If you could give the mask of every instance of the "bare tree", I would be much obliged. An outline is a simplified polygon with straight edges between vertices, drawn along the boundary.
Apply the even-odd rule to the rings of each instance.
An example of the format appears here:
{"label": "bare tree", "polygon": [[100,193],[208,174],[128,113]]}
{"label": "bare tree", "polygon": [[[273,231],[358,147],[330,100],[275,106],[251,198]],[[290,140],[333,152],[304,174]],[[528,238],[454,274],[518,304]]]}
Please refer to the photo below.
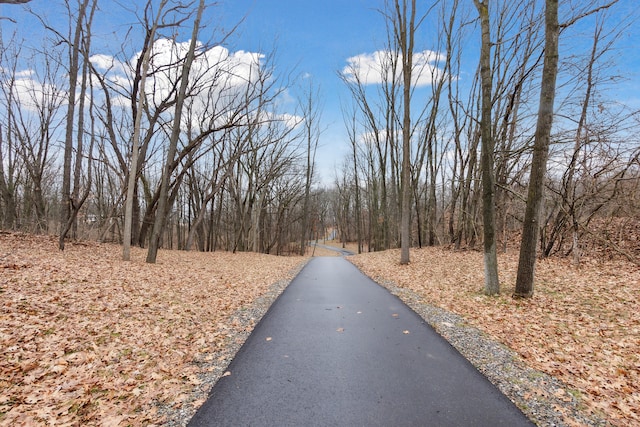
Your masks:
{"label": "bare tree", "polygon": [[[368,246],[372,251],[388,249],[392,246],[392,239],[389,232],[397,225],[391,207],[396,203],[395,190],[388,191],[388,187],[395,187],[395,167],[388,164],[394,162],[392,153],[396,150],[395,123],[397,106],[395,100],[397,89],[397,54],[390,51],[382,55],[381,73],[384,78],[382,91],[383,95],[379,103],[372,99],[366,89],[365,77],[360,75],[356,67],[352,67],[348,70],[349,78],[344,72],[340,76],[349,89],[361,115],[362,137],[365,142],[365,151],[362,165],[366,165],[367,199],[369,219]],[[387,175],[391,169],[391,180]]]}
{"label": "bare tree", "polygon": [[9,137],[7,143],[5,140],[5,129],[0,125],[0,157],[3,161],[0,162],[0,199],[1,201],[0,212],[2,219],[1,227],[9,229],[18,229],[17,191],[19,174],[19,164],[16,158],[13,145]]}
{"label": "bare tree", "polygon": [[[95,121],[92,114],[94,106],[93,96],[87,96],[93,86],[90,81],[90,70],[89,65],[91,50],[91,28],[97,5],[97,0],[93,0],[88,15],[85,19],[86,23],[84,28],[80,50],[82,57],[81,79],[78,109],[77,130],[75,156],[75,163],[73,173],[73,184],[70,196],[70,216],[65,227],[62,232],[65,236],[72,230],[72,238],[77,239],[77,221],[78,215],[89,195],[91,190],[92,170],[91,160],[95,137]],[[90,98],[89,114],[91,126],[88,135],[90,141],[86,156],[87,160],[86,177],[83,176],[83,162],[85,155],[85,137],[87,133],[85,127],[85,103],[87,98]],[[80,193],[82,184],[85,189]],[[85,177],[85,183],[81,182]]]}
{"label": "bare tree", "polygon": [[[66,235],[69,229],[69,225],[72,220],[72,204],[71,195],[72,177],[73,135],[75,119],[76,96],[78,77],[80,66],[81,40],[86,12],[90,0],[79,0],[76,20],[73,27],[70,26],[70,35],[67,39],[69,51],[69,89],[66,127],[63,162],[64,160],[61,196],[60,223],[60,232],[58,245],[60,250],[64,250]],[[71,5],[67,3],[70,19],[72,18]]]}
{"label": "bare tree", "polygon": [[545,48],[540,97],[529,183],[525,213],[514,297],[523,298],[532,297],[534,292],[534,278],[538,240],[540,228],[540,216],[543,200],[544,184],[554,112],[554,105],[559,55],[558,50],[560,30],[569,26],[586,16],[607,8],[615,4],[617,0],[611,2],[607,4],[578,14],[563,24],[559,24],[558,11],[558,0],[545,0]]}
{"label": "bare tree", "polygon": [[[160,22],[160,18],[164,12],[164,8],[167,4],[167,0],[162,0],[159,5],[151,26],[147,31],[142,55],[138,63],[141,70],[137,96],[139,97],[137,109],[134,109],[134,115],[135,119],[132,140],[132,146],[130,166],[128,177],[125,205],[123,242],[123,260],[130,261],[130,250],[132,237],[133,211],[135,191],[135,187],[138,175],[138,170],[141,132],[140,128],[146,100],[145,84],[149,70],[149,66],[151,57],[152,46],[155,40],[156,31]],[[147,2],[146,10],[151,10],[151,2]]]}
{"label": "bare tree", "polygon": [[304,135],[306,142],[306,167],[304,197],[302,217],[302,232],[300,238],[300,256],[305,254],[309,236],[308,229],[310,221],[310,207],[311,187],[313,182],[315,165],[315,157],[320,135],[319,122],[321,118],[318,105],[319,99],[319,88],[314,89],[313,81],[309,80],[309,87],[305,91],[301,106],[304,113],[304,120],[302,124],[304,129]]}
{"label": "bare tree", "polygon": [[196,49],[197,39],[200,29],[200,23],[205,7],[205,0],[200,0],[193,26],[191,41],[182,66],[182,70],[180,76],[180,87],[176,99],[173,125],[171,134],[164,168],[161,179],[160,192],[160,196],[156,213],[156,217],[149,245],[146,261],[149,263],[155,263],[160,242],[161,233],[166,219],[169,190],[169,181],[172,170],[171,166],[174,161],[177,149],[178,140],[181,133],[182,113],[188,85],[191,67],[196,54]]}
{"label": "bare tree", "polygon": [[411,261],[409,250],[411,243],[410,223],[411,213],[411,135],[411,97],[415,30],[416,26],[416,0],[411,0],[409,7],[406,0],[395,0],[394,21],[395,36],[401,55],[403,83],[403,110],[402,133],[402,155],[401,178],[401,215],[400,232],[401,249],[400,264],[407,264]]}
{"label": "bare tree", "polygon": [[[63,80],[60,58],[56,56],[58,52],[52,49],[43,60],[28,60],[31,75],[29,79],[19,78],[18,63],[20,47],[11,53],[5,52],[1,91],[6,110],[5,122],[7,154],[7,171],[6,190],[13,194],[13,200],[7,202],[16,206],[18,201],[14,196],[21,195],[22,201],[22,210],[20,221],[24,227],[36,232],[47,232],[49,227],[48,219],[51,202],[51,185],[50,181],[53,177],[53,166],[55,151],[55,139],[62,122],[61,108],[64,102],[64,91],[59,83]],[[21,181],[15,180],[18,165],[21,166]],[[20,181],[20,188],[15,187]]]}
{"label": "bare tree", "polygon": [[482,38],[480,59],[482,94],[481,140],[482,140],[481,160],[483,196],[483,222],[484,254],[485,290],[486,295],[494,295],[499,293],[499,279],[498,274],[495,223],[495,187],[494,164],[494,150],[495,144],[493,139],[491,115],[492,103],[491,48],[491,40],[489,10],[488,1],[473,0],[480,16]]}
{"label": "bare tree", "polygon": [[351,155],[350,162],[352,166],[354,193],[354,211],[357,243],[358,247],[358,254],[362,253],[363,247],[363,234],[361,196],[359,162],[357,126],[357,119],[355,107],[347,114],[347,110],[343,109],[343,117],[351,145]]}
{"label": "bare tree", "polygon": [[534,291],[534,276],[539,228],[539,220],[543,197],[544,180],[549,149],[551,130],[553,119],[557,72],[558,72],[558,41],[560,29],[558,21],[558,0],[545,0],[545,48],[541,90],[530,177],[519,260],[515,291],[513,296],[526,298],[532,296]]}

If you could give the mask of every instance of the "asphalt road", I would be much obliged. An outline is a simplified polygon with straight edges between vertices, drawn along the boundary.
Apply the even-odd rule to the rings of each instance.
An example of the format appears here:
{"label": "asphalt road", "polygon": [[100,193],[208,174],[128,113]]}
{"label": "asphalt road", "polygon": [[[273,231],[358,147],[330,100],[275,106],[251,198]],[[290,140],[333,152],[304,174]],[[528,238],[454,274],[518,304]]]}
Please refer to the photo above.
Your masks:
{"label": "asphalt road", "polygon": [[347,249],[339,248],[334,246],[330,246],[313,242],[311,242],[310,245],[323,248],[326,249],[337,252],[344,256],[354,255],[355,253]]}
{"label": "asphalt road", "polygon": [[526,426],[534,425],[509,400],[416,314],[386,290],[369,279],[342,257],[313,258],[278,299],[254,330],[229,367],[230,375],[222,378],[213,388],[209,398],[190,421],[189,426]]}

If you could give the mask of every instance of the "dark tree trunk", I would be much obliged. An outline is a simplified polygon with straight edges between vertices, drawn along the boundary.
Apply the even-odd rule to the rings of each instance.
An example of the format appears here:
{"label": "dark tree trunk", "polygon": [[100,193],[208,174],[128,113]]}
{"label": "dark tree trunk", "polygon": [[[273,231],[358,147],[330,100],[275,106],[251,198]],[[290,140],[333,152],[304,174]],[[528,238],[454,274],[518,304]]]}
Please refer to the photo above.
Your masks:
{"label": "dark tree trunk", "polygon": [[534,278],[538,239],[540,226],[539,218],[543,202],[544,182],[550,142],[558,66],[558,44],[559,34],[558,11],[558,0],[546,0],[545,19],[545,50],[539,108],[535,135],[533,157],[532,161],[520,252],[514,297],[528,298],[534,295]]}
{"label": "dark tree trunk", "polygon": [[490,296],[500,293],[497,263],[497,256],[495,222],[494,143],[492,132],[491,112],[492,106],[492,92],[491,57],[490,22],[488,4],[488,0],[484,2],[475,1],[480,16],[482,33],[481,57],[480,61],[481,75],[482,103],[481,134],[481,153],[483,217],[484,259],[485,285],[485,293]]}

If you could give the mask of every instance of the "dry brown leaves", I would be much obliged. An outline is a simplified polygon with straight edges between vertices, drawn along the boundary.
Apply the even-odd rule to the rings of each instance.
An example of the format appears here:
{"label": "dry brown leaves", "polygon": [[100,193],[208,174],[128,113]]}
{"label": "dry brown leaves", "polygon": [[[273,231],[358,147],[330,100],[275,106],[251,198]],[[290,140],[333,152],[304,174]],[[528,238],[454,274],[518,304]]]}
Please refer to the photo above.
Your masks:
{"label": "dry brown leaves", "polygon": [[587,260],[578,271],[565,259],[549,259],[537,263],[535,297],[529,301],[511,299],[517,266],[517,253],[500,255],[499,264],[503,295],[496,297],[483,296],[483,256],[477,252],[454,252],[440,247],[411,251],[411,265],[399,266],[399,251],[395,250],[352,257],[352,261],[371,277],[392,280],[399,286],[409,288],[423,296],[426,303],[441,307],[464,317],[472,324],[519,353],[529,365],[554,376],[568,385],[573,392],[585,402],[588,410],[602,415],[615,425],[640,425],[640,271],[638,267],[626,262]]}
{"label": "dry brown leaves", "polygon": [[0,296],[2,303],[0,314],[0,425],[157,425],[163,421],[156,409],[156,402],[181,407],[199,380],[199,368],[193,361],[206,358],[211,349],[225,345],[225,339],[241,326],[229,321],[234,311],[248,305],[304,260],[299,257],[289,258],[255,254],[208,253],[160,251],[157,265],[145,264],[143,249],[132,249],[132,262],[122,262],[120,246],[91,243],[68,244],[64,252],[58,251],[53,238],[2,233],[0,237]]}

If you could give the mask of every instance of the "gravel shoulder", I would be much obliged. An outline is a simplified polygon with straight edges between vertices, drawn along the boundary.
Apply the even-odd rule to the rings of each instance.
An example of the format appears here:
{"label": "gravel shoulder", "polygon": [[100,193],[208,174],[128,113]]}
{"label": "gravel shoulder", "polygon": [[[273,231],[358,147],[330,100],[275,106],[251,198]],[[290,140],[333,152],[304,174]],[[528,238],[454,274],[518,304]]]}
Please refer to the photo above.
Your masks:
{"label": "gravel shoulder", "polygon": [[398,287],[394,282],[378,278],[378,283],[397,296],[418,314],[449,342],[533,421],[540,426],[604,426],[609,425],[605,420],[586,411],[583,403],[571,394],[567,385],[545,373],[527,366],[515,352],[468,323],[464,318],[446,310],[423,303],[421,297],[413,291]]}
{"label": "gravel shoulder", "polygon": [[186,426],[197,410],[206,399],[211,389],[216,383],[227,371],[228,366],[258,323],[295,276],[299,273],[306,263],[307,259],[292,270],[288,272],[287,277],[272,284],[261,296],[257,298],[249,305],[238,310],[230,316],[230,321],[240,326],[235,333],[228,336],[224,343],[216,350],[207,354],[205,358],[195,361],[198,366],[200,373],[198,377],[200,382],[192,391],[187,401],[178,407],[159,403],[159,411],[165,420],[163,424],[168,427],[179,427]]}

